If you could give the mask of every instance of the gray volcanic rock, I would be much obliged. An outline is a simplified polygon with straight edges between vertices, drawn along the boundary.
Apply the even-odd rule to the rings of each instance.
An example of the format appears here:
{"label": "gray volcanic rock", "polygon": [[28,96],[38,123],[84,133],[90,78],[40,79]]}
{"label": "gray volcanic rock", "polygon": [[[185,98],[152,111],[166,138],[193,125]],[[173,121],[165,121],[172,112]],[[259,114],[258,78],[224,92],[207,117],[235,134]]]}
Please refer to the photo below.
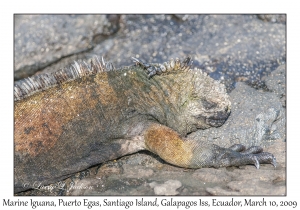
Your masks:
{"label": "gray volcanic rock", "polygon": [[115,33],[118,27],[116,21],[107,17],[106,15],[15,15],[15,79],[20,79],[28,76],[56,62],[65,57],[84,52],[91,49],[95,44],[101,41],[101,36],[107,36]]}
{"label": "gray volcanic rock", "polygon": [[264,79],[268,89],[272,92],[273,92],[279,97],[283,107],[286,107],[286,67],[285,65],[281,65],[268,76],[263,78]]}
{"label": "gray volcanic rock", "polygon": [[133,64],[129,57],[133,56],[144,59],[148,62],[162,62],[167,60],[172,57],[177,57],[181,58],[187,55],[191,55],[194,61],[194,65],[202,68],[214,78],[218,80],[222,80],[227,86],[229,90],[233,89],[233,84],[237,81],[247,81],[251,84],[258,87],[264,86],[260,81],[261,76],[269,73],[278,67],[281,63],[285,63],[285,25],[283,24],[266,22],[262,21],[255,16],[247,15],[186,15],[181,18],[169,15],[125,15],[121,17],[122,22],[121,29],[116,37],[109,42],[106,40],[104,44],[98,46],[91,51],[91,56],[95,54],[103,55],[119,66]]}
{"label": "gray volcanic rock", "polygon": [[286,37],[285,22],[279,21],[274,22],[262,20],[262,16],[252,15],[120,15],[112,15],[108,16],[102,15],[87,16],[83,15],[72,16],[68,15],[41,15],[26,16],[15,15],[15,79],[30,75],[37,71],[55,71],[66,66],[77,59],[89,59],[95,55],[104,56],[105,60],[110,60],[118,67],[132,64],[131,57],[141,58],[148,62],[162,62],[177,57],[181,58],[191,54],[194,61],[194,66],[200,67],[214,78],[225,83],[229,90],[234,89],[234,83],[238,81],[245,81],[256,87],[263,87],[265,83],[261,82],[261,77],[268,74],[280,65],[285,63],[286,53],[285,54]]}
{"label": "gray volcanic rock", "polygon": [[260,19],[267,22],[278,23],[286,23],[286,15],[282,14],[260,14],[258,15],[257,15],[259,19]]}
{"label": "gray volcanic rock", "polygon": [[179,188],[182,186],[181,182],[177,180],[168,180],[162,184],[158,184],[155,182],[150,183],[149,186],[154,189],[155,196],[156,195],[175,195],[179,194],[177,190]]}

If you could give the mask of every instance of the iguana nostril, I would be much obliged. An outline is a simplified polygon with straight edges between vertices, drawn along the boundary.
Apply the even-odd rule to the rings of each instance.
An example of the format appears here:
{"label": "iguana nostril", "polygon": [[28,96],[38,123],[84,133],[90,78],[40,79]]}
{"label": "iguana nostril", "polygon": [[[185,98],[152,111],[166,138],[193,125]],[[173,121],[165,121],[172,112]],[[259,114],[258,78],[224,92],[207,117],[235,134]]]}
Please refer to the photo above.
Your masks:
{"label": "iguana nostril", "polygon": [[225,108],[225,112],[229,113],[230,112],[230,108],[228,106]]}

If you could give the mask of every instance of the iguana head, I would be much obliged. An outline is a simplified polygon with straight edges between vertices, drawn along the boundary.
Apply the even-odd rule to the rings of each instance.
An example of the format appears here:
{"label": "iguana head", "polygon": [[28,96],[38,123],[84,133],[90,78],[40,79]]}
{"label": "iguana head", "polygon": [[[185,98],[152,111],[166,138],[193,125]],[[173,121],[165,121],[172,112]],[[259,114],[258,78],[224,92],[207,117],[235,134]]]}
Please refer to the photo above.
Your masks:
{"label": "iguana head", "polygon": [[231,104],[225,86],[218,81],[216,81],[211,78],[205,73],[198,69],[195,69],[190,71],[192,75],[191,82],[192,80],[191,88],[189,94],[190,94],[186,106],[182,111],[183,114],[186,119],[186,123],[189,128],[188,130],[194,131],[196,129],[205,129],[211,127],[218,127],[222,125],[226,120],[230,114]]}
{"label": "iguana head", "polygon": [[155,76],[151,78],[156,80],[168,95],[168,100],[170,104],[170,111],[165,111],[167,120],[166,125],[177,131],[182,135],[195,131],[198,129],[205,129],[211,127],[219,127],[225,122],[229,115],[231,103],[228,94],[227,95],[225,86],[218,81],[214,80],[201,70],[196,68],[190,70],[190,66],[185,63],[183,68],[171,69],[164,75]]}

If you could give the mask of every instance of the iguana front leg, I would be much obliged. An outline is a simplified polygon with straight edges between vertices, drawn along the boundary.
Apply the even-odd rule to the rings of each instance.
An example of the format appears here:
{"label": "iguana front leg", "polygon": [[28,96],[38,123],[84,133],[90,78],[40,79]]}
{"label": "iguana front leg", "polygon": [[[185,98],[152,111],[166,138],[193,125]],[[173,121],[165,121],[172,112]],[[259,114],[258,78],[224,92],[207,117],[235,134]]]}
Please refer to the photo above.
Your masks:
{"label": "iguana front leg", "polygon": [[247,151],[243,145],[235,145],[229,148],[223,148],[216,145],[207,143],[205,142],[181,138],[178,133],[165,126],[157,124],[152,124],[149,128],[145,130],[144,135],[145,145],[147,149],[161,157],[165,161],[178,166],[186,168],[192,168],[213,167],[217,168],[231,166],[238,166],[250,164],[254,164],[258,169],[260,163],[270,163],[276,167],[276,159],[271,153],[263,152],[261,147],[250,147]]}

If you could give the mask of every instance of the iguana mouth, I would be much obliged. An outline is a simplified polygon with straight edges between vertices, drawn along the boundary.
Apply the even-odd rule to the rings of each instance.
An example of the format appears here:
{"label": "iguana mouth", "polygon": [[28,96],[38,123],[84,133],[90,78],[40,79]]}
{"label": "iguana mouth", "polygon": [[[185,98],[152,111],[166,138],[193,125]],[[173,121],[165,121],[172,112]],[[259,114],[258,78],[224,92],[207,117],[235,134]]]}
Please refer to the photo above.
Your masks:
{"label": "iguana mouth", "polygon": [[231,112],[224,112],[220,111],[218,112],[213,116],[206,118],[206,122],[207,124],[212,126],[214,127],[218,127],[224,124],[228,117],[230,113]]}

